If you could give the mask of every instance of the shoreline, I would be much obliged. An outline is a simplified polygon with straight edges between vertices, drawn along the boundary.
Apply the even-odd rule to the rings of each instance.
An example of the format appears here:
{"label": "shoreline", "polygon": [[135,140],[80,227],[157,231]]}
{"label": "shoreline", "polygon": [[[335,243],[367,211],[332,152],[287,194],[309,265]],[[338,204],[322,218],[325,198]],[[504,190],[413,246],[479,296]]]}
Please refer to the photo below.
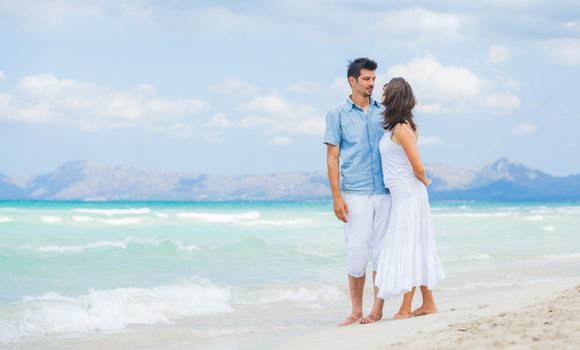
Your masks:
{"label": "shoreline", "polygon": [[[538,348],[573,349],[580,341],[580,323],[576,317],[580,308],[580,277],[515,287],[511,289],[484,294],[470,295],[462,299],[442,300],[438,305],[439,313],[402,320],[395,320],[387,318],[375,323],[366,325],[357,324],[345,327],[325,327],[282,343],[276,350],[305,349],[401,349],[405,348],[440,349],[516,348],[520,349]],[[415,303],[419,302],[421,293],[417,293]]]}
{"label": "shoreline", "polygon": [[[514,286],[498,289],[481,289],[469,290],[462,294],[446,293],[445,289],[437,291],[439,313],[403,320],[384,319],[376,323],[365,325],[358,324],[339,328],[334,325],[298,330],[293,330],[267,335],[262,332],[236,340],[235,334],[222,339],[210,337],[204,340],[196,337],[191,324],[171,325],[154,325],[143,327],[131,327],[122,331],[102,332],[70,337],[65,335],[13,344],[6,344],[6,349],[26,349],[33,350],[47,349],[75,350],[100,348],[105,349],[154,349],[165,348],[176,350],[197,348],[228,349],[276,349],[280,350],[301,349],[309,350],[340,349],[449,349],[482,349],[499,348],[522,349],[576,349],[572,344],[580,344],[580,323],[577,319],[580,309],[580,276],[562,279]],[[385,308],[387,316],[398,307],[399,300],[389,300]],[[420,304],[420,293],[416,294],[414,308]]]}

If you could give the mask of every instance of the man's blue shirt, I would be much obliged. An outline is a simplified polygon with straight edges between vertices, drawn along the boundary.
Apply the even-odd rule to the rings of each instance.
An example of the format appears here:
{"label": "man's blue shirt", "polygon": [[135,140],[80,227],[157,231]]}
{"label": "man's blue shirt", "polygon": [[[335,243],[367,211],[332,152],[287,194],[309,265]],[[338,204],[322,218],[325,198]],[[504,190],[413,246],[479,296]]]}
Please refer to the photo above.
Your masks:
{"label": "man's blue shirt", "polygon": [[389,192],[384,185],[379,149],[379,142],[385,132],[382,127],[383,117],[383,106],[371,98],[367,113],[353,102],[349,96],[343,105],[328,112],[326,119],[326,129],[323,143],[340,146],[341,180],[341,191],[350,193],[365,194],[385,194]]}

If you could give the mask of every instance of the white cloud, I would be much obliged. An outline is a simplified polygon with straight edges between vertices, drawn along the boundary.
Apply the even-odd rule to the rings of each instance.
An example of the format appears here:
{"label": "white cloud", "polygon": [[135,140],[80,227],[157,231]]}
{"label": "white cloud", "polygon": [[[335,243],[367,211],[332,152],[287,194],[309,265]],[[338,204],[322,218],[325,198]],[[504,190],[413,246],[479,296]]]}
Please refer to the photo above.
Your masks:
{"label": "white cloud", "polygon": [[0,93],[0,119],[1,121],[1,116],[7,114],[11,112],[11,96],[9,95]]}
{"label": "white cloud", "polygon": [[534,0],[492,0],[490,3],[496,6],[505,8],[514,9],[523,9],[529,6],[535,2]]}
{"label": "white cloud", "polygon": [[55,76],[51,74],[42,74],[33,76],[26,77],[20,80],[19,85],[20,90],[31,97],[46,98],[53,98],[67,93],[67,91],[74,91],[77,95],[91,89],[91,86],[87,84],[79,83],[69,79],[59,79]]}
{"label": "white cloud", "polygon": [[567,65],[577,66],[580,65],[580,39],[555,39],[548,42],[547,46],[548,50],[555,59],[560,62]]}
{"label": "white cloud", "polygon": [[270,144],[280,146],[287,145],[291,143],[291,139],[287,137],[283,136],[276,136],[272,138],[269,141]]}
{"label": "white cloud", "polygon": [[516,125],[512,128],[512,132],[517,135],[530,135],[536,133],[536,132],[538,128],[535,124],[529,123],[525,123]]}
{"label": "white cloud", "polygon": [[5,76],[3,70],[0,69],[0,81],[1,81],[3,80]]}
{"label": "white cloud", "polygon": [[204,133],[203,140],[208,143],[212,143],[212,144],[225,142],[225,138],[222,131],[224,129],[230,128],[233,125],[233,121],[229,119],[225,113],[220,111],[214,114],[208,121],[205,128]]}
{"label": "white cloud", "polygon": [[31,122],[46,122],[56,118],[59,115],[49,110],[50,108],[47,103],[39,103],[32,106],[25,107],[19,110],[17,113],[18,118],[24,121]]}
{"label": "white cloud", "polygon": [[[465,67],[450,65],[444,65],[432,56],[416,58],[406,64],[400,64],[389,67],[387,73],[387,77],[403,77],[409,82],[418,100],[417,110],[425,113],[458,112],[471,110],[475,108],[487,108],[507,110],[519,107],[519,98],[515,95],[501,91],[492,91],[489,87],[497,87],[497,84],[490,84],[488,80]],[[503,89],[512,89],[514,86],[498,86]]]}
{"label": "white cloud", "polygon": [[272,114],[287,111],[293,107],[287,102],[275,93],[270,93],[272,94],[260,96],[248,102],[243,103],[239,106],[243,110],[254,112],[262,112]]}
{"label": "white cloud", "polygon": [[415,7],[400,11],[388,12],[377,22],[378,32],[383,32],[390,37],[407,37],[415,39],[441,39],[448,40],[457,38],[462,34],[462,30],[468,21],[465,17],[455,14],[442,13],[426,9],[422,7]]}
{"label": "white cloud", "polygon": [[[226,2],[148,1],[92,1],[56,0],[52,1],[32,0],[23,1],[7,0],[0,2],[0,20],[10,20],[19,26],[37,31],[74,29],[80,25],[104,26],[122,24],[130,28],[151,26],[167,31],[207,38],[224,37],[241,34],[262,40],[264,36],[275,37],[289,35],[322,41],[331,38],[360,39],[361,35],[372,33],[388,33],[388,40],[402,40],[406,42],[450,40],[465,36],[466,28],[477,22],[477,17],[463,14],[441,12],[418,6],[400,10],[390,8],[382,3],[361,5],[355,2],[309,1],[286,0],[273,2],[265,2],[257,5],[252,2],[239,2],[232,4]],[[333,16],[325,15],[331,7]]]}
{"label": "white cloud", "polygon": [[511,53],[509,49],[507,47],[503,46],[496,45],[492,45],[488,50],[488,60],[492,63],[499,63],[504,62],[510,59],[511,57]]}
{"label": "white cloud", "polygon": [[121,23],[131,25],[154,24],[167,29],[171,29],[181,32],[186,31],[195,35],[200,35],[212,37],[221,36],[238,31],[256,31],[258,16],[253,16],[247,11],[239,11],[230,7],[209,4],[203,5],[195,3],[162,3],[151,1],[90,1],[58,0],[51,1],[31,0],[24,2],[17,0],[8,0],[0,2],[0,20],[13,20],[20,26],[28,30],[43,31],[55,31],[62,30],[81,24]]}
{"label": "white cloud", "polygon": [[419,136],[418,140],[418,144],[420,145],[427,146],[438,146],[443,144],[443,142],[439,137],[433,136]]}
{"label": "white cloud", "polygon": [[239,121],[241,126],[247,128],[258,128],[263,130],[268,133],[287,134],[321,135],[324,129],[324,121],[323,114],[318,111],[312,106],[304,104],[294,104],[287,101],[280,96],[275,92],[261,96],[240,105],[239,109],[248,114]]}
{"label": "white cloud", "polygon": [[232,121],[228,118],[224,112],[219,112],[215,114],[214,114],[209,121],[208,120],[207,126],[215,128],[227,128],[231,126],[232,125]]}
{"label": "white cloud", "polygon": [[405,78],[412,86],[416,94],[420,96],[431,96],[443,99],[451,99],[475,96],[481,93],[484,83],[480,77],[466,68],[458,66],[445,66],[440,63],[433,57],[421,57],[413,60],[407,64],[400,64],[389,67],[388,71],[388,75],[392,77],[400,76]]}
{"label": "white cloud", "polygon": [[[70,79],[61,79],[51,74],[43,74],[23,78],[19,82],[17,91],[3,95],[0,105],[0,120],[34,123],[55,123],[71,125],[83,130],[97,130],[129,127],[142,128],[152,131],[177,131],[191,119],[201,112],[206,110],[210,107],[205,101],[195,98],[167,98],[158,95],[153,86],[141,84],[130,90],[118,90],[86,82],[81,82]],[[191,134],[193,128],[185,128],[187,134]],[[183,129],[176,134],[184,135]]]}
{"label": "white cloud", "polygon": [[79,21],[95,20],[104,16],[105,9],[103,3],[93,2],[79,2],[62,0],[52,1],[33,0],[24,2],[16,0],[7,0],[0,3],[0,18],[15,19],[22,25],[31,29],[47,29],[52,30],[60,28],[67,22],[75,20]]}

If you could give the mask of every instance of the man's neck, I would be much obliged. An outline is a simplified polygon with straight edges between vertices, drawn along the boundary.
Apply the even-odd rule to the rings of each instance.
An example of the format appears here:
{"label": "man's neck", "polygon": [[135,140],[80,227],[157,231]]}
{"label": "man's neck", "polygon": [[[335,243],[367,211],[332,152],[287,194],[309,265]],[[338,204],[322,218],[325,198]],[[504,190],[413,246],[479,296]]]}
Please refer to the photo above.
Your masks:
{"label": "man's neck", "polygon": [[368,106],[370,105],[370,97],[366,97],[358,94],[353,94],[355,93],[351,94],[351,99],[357,106],[366,111],[368,110]]}

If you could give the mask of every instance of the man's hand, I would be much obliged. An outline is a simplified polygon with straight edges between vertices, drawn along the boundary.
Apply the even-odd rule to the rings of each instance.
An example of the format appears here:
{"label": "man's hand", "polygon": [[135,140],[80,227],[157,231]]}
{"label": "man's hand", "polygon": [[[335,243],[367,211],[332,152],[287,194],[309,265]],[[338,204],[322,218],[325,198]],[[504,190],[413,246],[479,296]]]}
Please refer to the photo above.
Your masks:
{"label": "man's hand", "polygon": [[337,218],[345,223],[347,222],[348,211],[348,207],[346,203],[342,197],[337,197],[339,198],[335,198],[333,202],[334,212]]}

